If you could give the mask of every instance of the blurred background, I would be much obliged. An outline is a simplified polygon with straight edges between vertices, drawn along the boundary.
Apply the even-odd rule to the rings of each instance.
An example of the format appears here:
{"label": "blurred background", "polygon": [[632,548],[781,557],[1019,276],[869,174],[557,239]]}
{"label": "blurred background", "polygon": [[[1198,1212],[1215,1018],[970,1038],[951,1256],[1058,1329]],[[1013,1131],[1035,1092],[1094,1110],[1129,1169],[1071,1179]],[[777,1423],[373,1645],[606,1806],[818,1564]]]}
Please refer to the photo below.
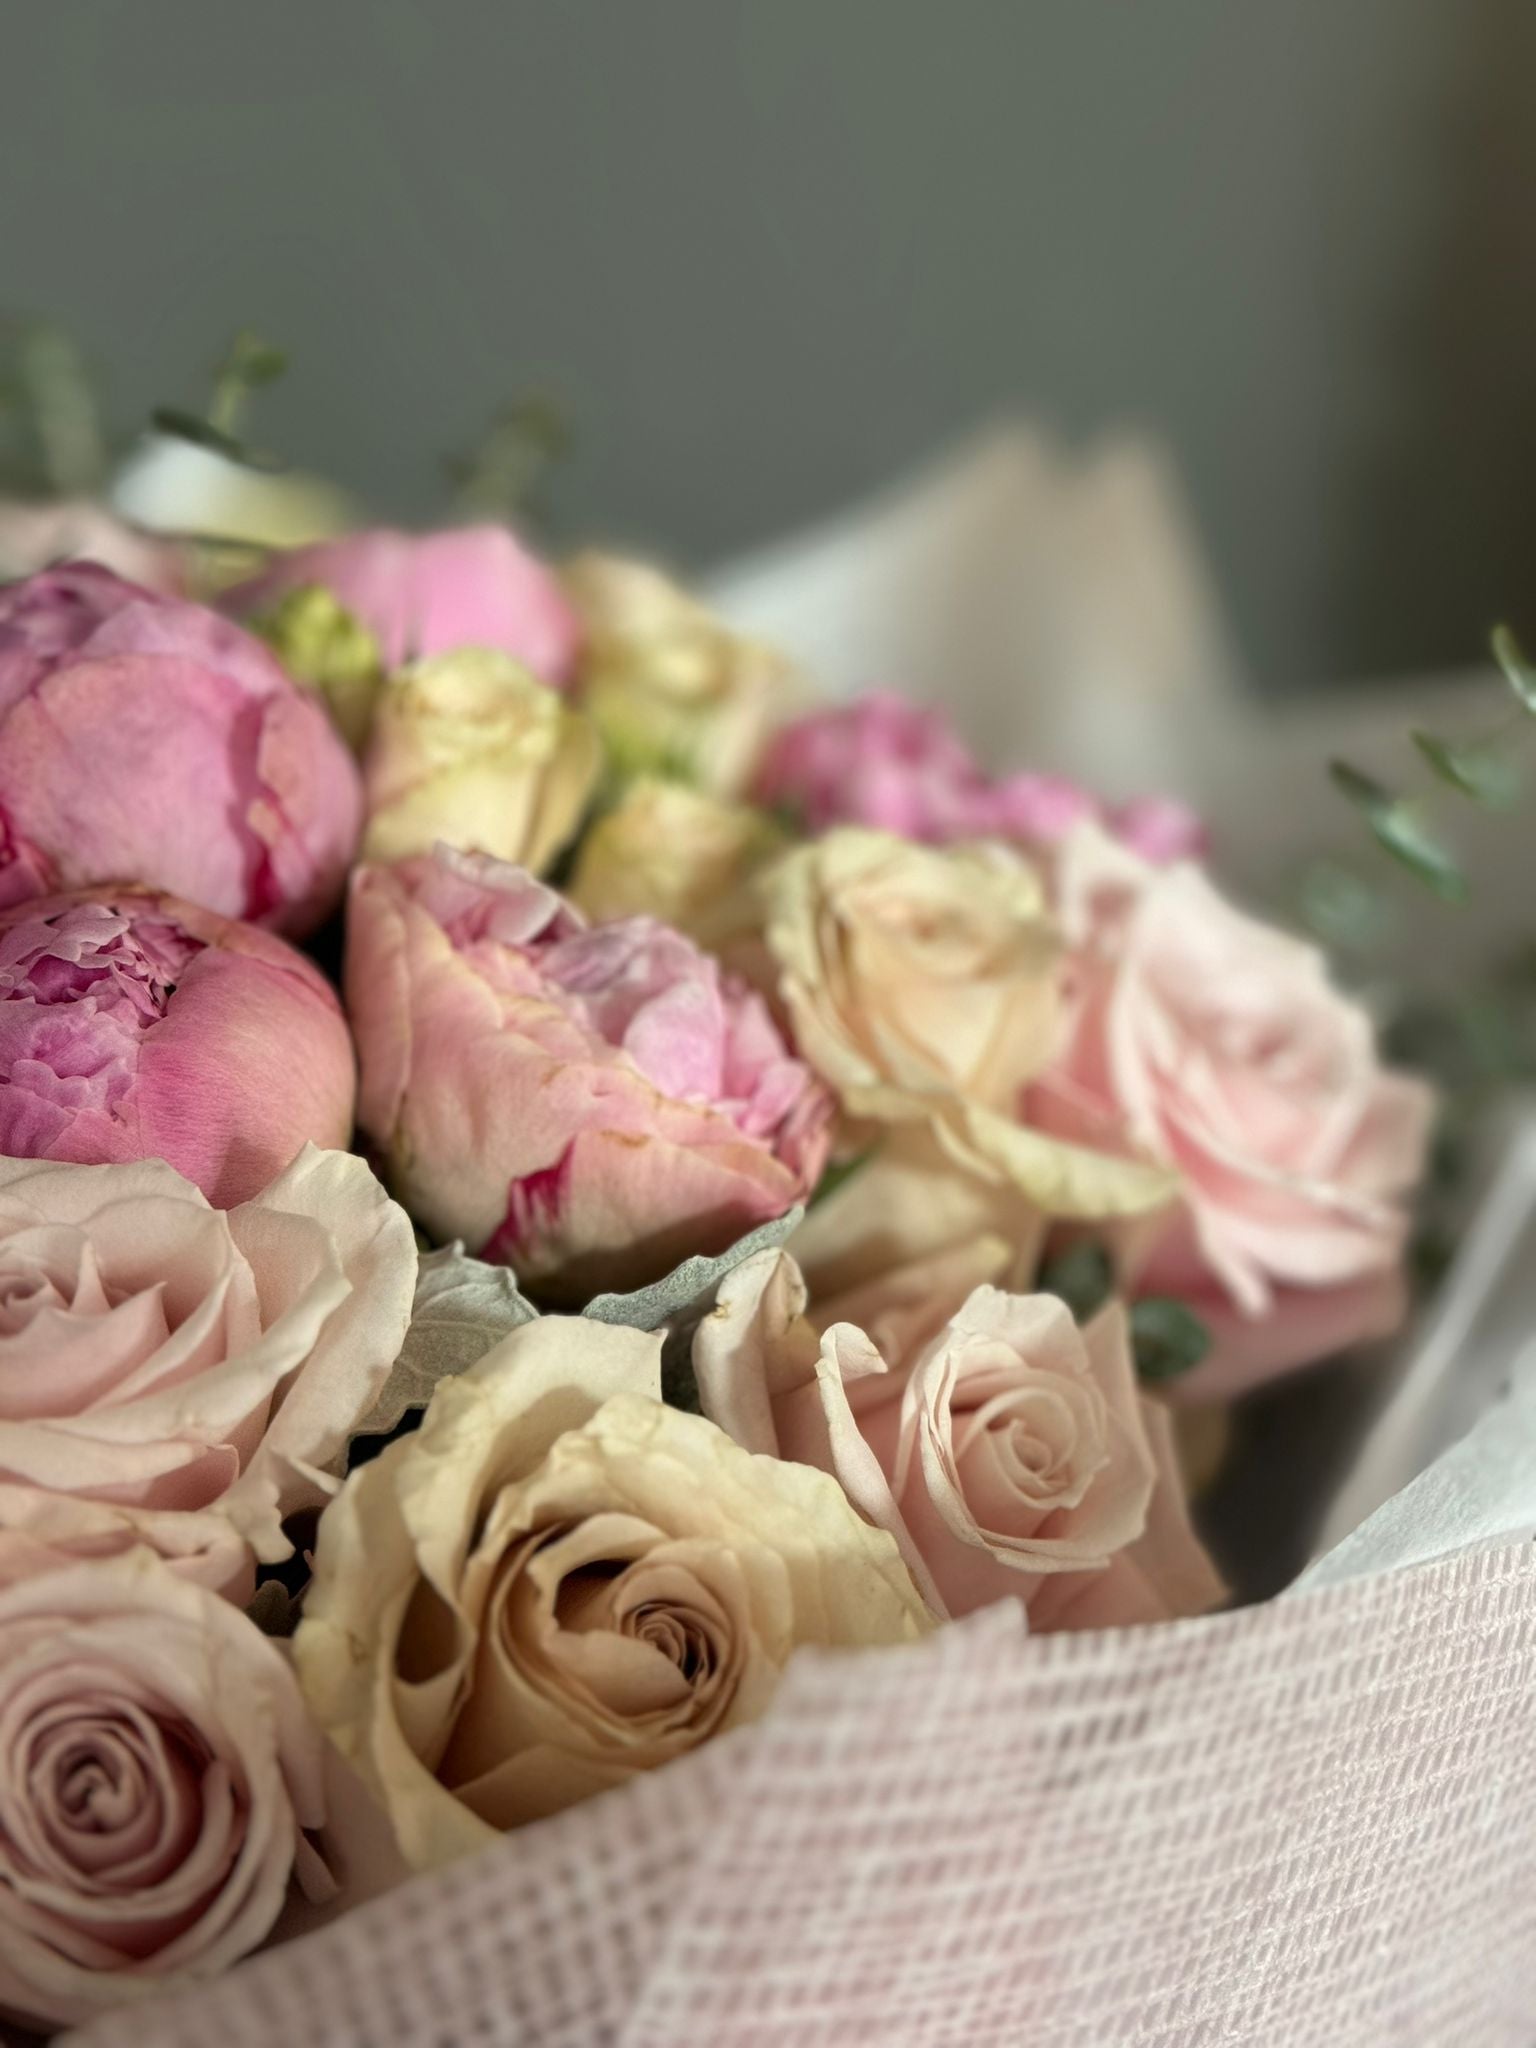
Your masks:
{"label": "blurred background", "polygon": [[1125,429],[1152,435],[1169,453],[1244,667],[1267,691],[1458,666],[1477,658],[1496,616],[1536,624],[1530,480],[1536,449],[1536,126],[1529,118],[1536,12],[1525,0],[1176,0],[692,0],[273,0],[237,9],[176,0],[9,0],[0,94],[1,303],[61,320],[106,374],[113,421],[131,429],[155,402],[197,403],[230,330],[249,322],[290,351],[291,373],[261,401],[260,438],[404,518],[441,506],[443,457],[472,443],[499,403],[535,384],[558,392],[577,428],[556,501],[562,530],[639,541],[703,567],[831,511],[998,416],[1026,413],[1078,448]]}

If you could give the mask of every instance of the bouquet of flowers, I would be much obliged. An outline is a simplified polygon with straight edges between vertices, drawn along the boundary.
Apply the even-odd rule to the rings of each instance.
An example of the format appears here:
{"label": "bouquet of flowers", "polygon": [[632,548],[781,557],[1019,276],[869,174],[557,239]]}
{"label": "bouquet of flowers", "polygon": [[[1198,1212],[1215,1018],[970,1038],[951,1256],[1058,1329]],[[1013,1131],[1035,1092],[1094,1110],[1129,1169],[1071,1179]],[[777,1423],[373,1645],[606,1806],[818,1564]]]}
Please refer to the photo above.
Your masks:
{"label": "bouquet of flowers", "polygon": [[[589,552],[552,566],[497,523],[416,535],[365,529],[278,551],[233,584],[188,547],[115,528],[133,580],[91,559],[36,565],[0,593],[0,2008],[19,2024],[100,2039],[416,2039],[632,2042],[1216,2040],[1152,1969],[1171,1901],[1195,1965],[1263,1924],[1252,1843],[1291,1796],[1318,1813],[1297,1731],[1380,1614],[1349,1589],[1282,1649],[1231,1598],[1198,1523],[1225,1402],[1265,1381],[1396,1330],[1432,1097],[1379,1057],[1371,1022],[1308,943],[1235,907],[1208,872],[1199,820],[1156,793],[1119,806],[1029,768],[987,773],[940,714],[883,690],[839,702],[644,563]],[[1530,1677],[1531,1572],[1500,1552],[1393,1594],[1410,1629],[1491,1601]],[[1198,1798],[1254,1736],[1272,1769],[1226,1860]],[[1165,1893],[1113,1904],[1126,1811],[1161,1854]],[[1094,1893],[1094,1978],[1061,1914],[1085,1910],[1063,1867]],[[498,1948],[460,1936],[468,1901]]]}

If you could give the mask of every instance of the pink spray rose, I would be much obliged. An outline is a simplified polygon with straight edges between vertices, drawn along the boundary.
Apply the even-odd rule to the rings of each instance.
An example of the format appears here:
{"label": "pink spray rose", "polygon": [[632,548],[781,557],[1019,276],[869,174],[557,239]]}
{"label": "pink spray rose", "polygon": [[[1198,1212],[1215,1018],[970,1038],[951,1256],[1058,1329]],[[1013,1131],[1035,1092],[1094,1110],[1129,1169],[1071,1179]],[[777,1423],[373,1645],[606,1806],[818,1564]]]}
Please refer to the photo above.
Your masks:
{"label": "pink spray rose", "polygon": [[928,844],[997,837],[1037,850],[1052,848],[1084,820],[1100,820],[1117,838],[1158,862],[1202,852],[1204,831],[1192,813],[1171,798],[1139,798],[1113,809],[1067,778],[1023,770],[995,782],[986,776],[940,711],[920,706],[892,692],[876,690],[845,705],[816,711],[784,727],[770,744],[758,771],[753,793],[760,804],[791,810],[813,836],[843,824],[865,825]]}
{"label": "pink spray rose", "polygon": [[76,563],[0,590],[0,905],[96,882],[153,884],[222,912],[297,933],[311,929],[335,906],[361,828],[361,791],[354,763],[315,700],[295,686],[260,643],[204,607],[158,598],[96,566]]}
{"label": "pink spray rose", "polygon": [[579,622],[554,573],[502,526],[487,524],[418,535],[378,528],[281,553],[259,577],[232,592],[227,601],[243,617],[267,612],[288,593],[312,584],[326,588],[374,637],[385,670],[468,646],[504,651],[553,687],[563,686],[570,676],[580,642]]}
{"label": "pink spray rose", "polygon": [[596,927],[521,869],[440,847],[433,856],[358,872],[350,906],[346,987],[361,1066],[359,1122],[385,1155],[396,1190],[426,1230],[439,1239],[457,1237],[510,1264],[529,1283],[566,1296],[651,1280],[688,1253],[722,1250],[741,1233],[786,1211],[813,1188],[827,1152],[830,1101],[806,1068],[790,1055],[762,1000],[674,930],[641,916]]}
{"label": "pink spray rose", "polygon": [[21,1558],[0,1529],[0,2012],[40,2027],[81,2023],[108,2006],[222,1972],[257,1946],[276,1921],[295,1877],[312,1898],[335,1889],[306,1833],[325,1821],[321,1745],[283,1652],[236,1609],[173,1573],[145,1550],[92,1564],[59,1560],[44,1570],[30,1548]]}
{"label": "pink spray rose", "polygon": [[86,561],[98,564],[148,590],[169,598],[182,596],[185,586],[182,551],[173,543],[124,523],[103,505],[88,499],[35,501],[0,500],[0,582],[30,575],[60,563]]}
{"label": "pink spray rose", "polygon": [[727,1276],[716,1309],[697,1328],[693,1357],[704,1412],[747,1448],[830,1470],[865,1517],[892,1534],[915,1580],[938,1615],[958,1616],[1011,1594],[1023,1600],[1033,1629],[1127,1625],[1199,1613],[1221,1599],[1221,1583],[1189,1525],[1167,1413],[1138,1391],[1123,1309],[1112,1305],[1081,1330],[1053,1296],[1009,1293],[990,1283],[1010,1262],[1008,1245],[984,1237],[808,1310],[795,1261],[776,1251],[758,1254]]}
{"label": "pink spray rose", "polygon": [[325,979],[300,954],[270,934],[150,890],[126,889],[48,897],[0,912],[0,1152],[15,1158],[100,1163],[155,1157],[166,1159],[221,1207],[247,1199],[282,1170],[307,1141],[344,1148],[350,1140],[354,1087],[352,1048],[339,1004]]}
{"label": "pink spray rose", "polygon": [[410,1222],[356,1155],[307,1147],[271,1185],[229,1212],[212,1209],[199,1191],[161,1160],[92,1167],[0,1159],[0,1537],[15,1548],[23,1539],[83,1558],[114,1554],[139,1543],[155,1550],[185,1576],[239,1601],[250,1597],[254,1562],[279,1563],[293,1553],[282,1518],[328,1500],[349,1432],[370,1409],[405,1339],[418,1265]]}
{"label": "pink spray rose", "polygon": [[1099,1146],[1122,1145],[1178,1169],[1183,1188],[1169,1220],[1137,1262],[1140,1289],[1186,1298],[1211,1327],[1216,1341],[1206,1363],[1176,1384],[1181,1394],[1220,1396],[1393,1329],[1402,1314],[1406,1201],[1422,1170],[1433,1099],[1423,1083],[1380,1067],[1369,1015],[1331,987],[1319,951],[1236,910],[1189,864],[1158,870],[1091,829],[1072,836],[1056,865],[1057,911],[1072,952],[1071,1042],[1059,1063],[1028,1094],[1029,1121]]}

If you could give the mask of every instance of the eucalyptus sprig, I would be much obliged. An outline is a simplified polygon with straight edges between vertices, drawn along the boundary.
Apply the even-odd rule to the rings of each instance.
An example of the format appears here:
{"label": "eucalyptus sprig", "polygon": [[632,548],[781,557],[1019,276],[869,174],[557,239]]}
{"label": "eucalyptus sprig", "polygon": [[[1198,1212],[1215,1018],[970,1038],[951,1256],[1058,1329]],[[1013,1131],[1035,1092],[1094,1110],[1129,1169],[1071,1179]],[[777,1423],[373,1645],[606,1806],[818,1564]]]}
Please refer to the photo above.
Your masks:
{"label": "eucalyptus sprig", "polygon": [[1536,672],[1508,625],[1499,625],[1492,635],[1491,648],[1519,705],[1491,734],[1452,738],[1415,728],[1409,737],[1434,781],[1420,790],[1397,791],[1347,761],[1335,759],[1328,769],[1334,785],[1360,813],[1380,846],[1423,885],[1447,902],[1462,902],[1469,891],[1465,873],[1430,818],[1443,791],[1487,811],[1509,810],[1518,801],[1523,784],[1519,752],[1536,716]]}

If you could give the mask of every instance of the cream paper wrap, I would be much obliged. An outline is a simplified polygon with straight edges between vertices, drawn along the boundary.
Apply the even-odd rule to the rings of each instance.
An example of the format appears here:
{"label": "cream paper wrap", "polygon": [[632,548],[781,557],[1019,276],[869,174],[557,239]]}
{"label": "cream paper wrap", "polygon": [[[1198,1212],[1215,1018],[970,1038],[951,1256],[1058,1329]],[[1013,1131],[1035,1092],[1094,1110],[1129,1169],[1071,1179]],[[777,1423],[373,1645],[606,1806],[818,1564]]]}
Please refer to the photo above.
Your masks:
{"label": "cream paper wrap", "polygon": [[[1007,1602],[903,1651],[799,1657],[765,1720],[650,1776],[362,1906],[338,1922],[252,1960],[218,1984],[108,2017],[70,2039],[97,2048],[418,2048],[1094,2048],[1531,2048],[1536,2022],[1536,1129],[1520,1125],[1423,1334],[1382,1377],[1380,1411],[1325,1516],[1328,1550],[1285,1596],[1240,1612],[1143,1630],[1029,1638]],[[851,633],[894,575],[966,607],[1007,569],[1001,506],[1036,505],[1050,472],[1016,446],[982,449],[982,476],[942,475],[923,505],[897,500],[818,545],[721,582],[747,624],[792,617],[795,569],[808,631]],[[1101,626],[1153,604],[1166,685],[1133,721],[1169,763],[1194,759],[1234,822],[1245,812],[1233,779],[1261,725],[1222,672],[1197,559],[1151,488],[1111,493],[1120,515],[1096,521],[1093,476],[1067,473],[1062,563],[1083,545],[1124,601]],[[1301,789],[1321,733],[1353,725],[1379,740],[1403,715],[1386,700],[1289,723],[1276,753]],[[1114,686],[1090,719],[1037,703],[1029,721],[1063,741],[1051,767],[1087,768],[1096,726],[1119,749]],[[1247,875],[1277,874],[1286,839],[1311,827],[1268,807],[1247,843]],[[1096,532],[1165,578],[1111,573]],[[984,686],[986,659],[954,663],[958,694]],[[1174,629],[1184,608],[1189,661],[1180,662]]]}

